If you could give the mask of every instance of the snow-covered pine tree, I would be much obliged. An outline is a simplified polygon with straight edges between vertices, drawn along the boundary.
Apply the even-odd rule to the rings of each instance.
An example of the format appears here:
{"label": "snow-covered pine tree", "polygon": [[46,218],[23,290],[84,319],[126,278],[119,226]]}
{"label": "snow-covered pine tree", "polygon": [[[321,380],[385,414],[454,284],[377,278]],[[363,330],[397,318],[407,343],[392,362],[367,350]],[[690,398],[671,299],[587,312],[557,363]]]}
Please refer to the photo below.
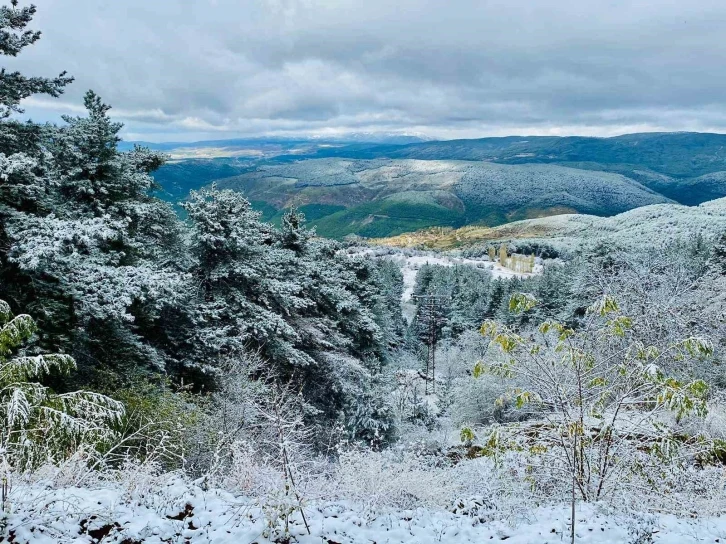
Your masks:
{"label": "snow-covered pine tree", "polygon": [[406,325],[400,310],[401,301],[403,296],[403,277],[400,267],[392,261],[387,259],[379,259],[377,263],[377,270],[380,281],[378,285],[382,293],[374,312],[377,317],[377,322],[384,336],[384,344],[393,350],[402,343],[405,333]]}
{"label": "snow-covered pine tree", "polygon": [[[93,369],[94,373],[105,367],[117,375],[122,367],[164,367],[166,357],[158,349],[166,343],[163,334],[145,335],[153,327],[158,332],[173,329],[161,325],[160,316],[183,291],[178,264],[184,264],[184,251],[181,245],[181,225],[169,206],[148,195],[154,184],[150,173],[163,163],[163,155],[139,148],[124,154],[117,150],[119,125],[108,118],[109,107],[90,91],[85,98],[88,117],[65,117],[65,126],[39,125],[2,119],[0,125],[0,295],[37,316],[42,328],[40,345],[50,351],[62,349],[76,357],[82,371]],[[54,79],[30,77],[4,71],[0,74],[0,111],[19,113],[21,100],[38,92],[57,97],[72,79],[63,74]],[[41,33],[25,30],[35,12],[35,7],[21,8],[16,3],[0,9],[0,53],[13,56],[39,39]],[[110,357],[103,346],[116,345],[117,351]]]}
{"label": "snow-covered pine tree", "polygon": [[305,225],[305,215],[295,206],[291,206],[282,216],[280,230],[280,242],[283,248],[291,249],[299,254],[304,251],[309,239],[315,236],[315,230],[307,229]]}
{"label": "snow-covered pine tree", "polygon": [[[0,71],[0,117],[7,118],[13,113],[23,113],[20,103],[23,99],[36,94],[45,94],[56,97],[62,94],[64,87],[74,80],[64,72],[55,78],[33,77],[28,77],[18,72],[9,72],[3,67]],[[10,6],[0,6],[0,54],[15,57],[26,47],[38,41],[41,35],[39,31],[26,30],[36,12],[36,7],[32,5],[28,7],[18,8],[19,0],[12,0]]]}
{"label": "snow-covered pine tree", "polygon": [[[32,211],[44,207],[47,188],[46,162],[41,143],[43,128],[39,125],[30,122],[24,123],[8,118],[13,114],[23,113],[20,102],[24,99],[36,94],[46,94],[57,98],[72,80],[64,71],[57,78],[29,77],[17,71],[9,72],[3,67],[0,71],[0,247],[8,247],[4,226],[10,215],[16,211]],[[13,0],[10,6],[0,6],[0,55],[15,57],[25,48],[40,39],[40,32],[27,29],[36,11],[34,6],[19,8],[17,0]],[[0,267],[5,265],[0,254]]]}
{"label": "snow-covered pine tree", "polygon": [[[87,117],[65,117],[66,126],[45,128],[45,147],[52,162],[48,209],[38,213],[18,212],[8,219],[5,229],[9,247],[6,272],[16,277],[24,288],[18,295],[26,299],[25,305],[40,316],[45,333],[44,344],[49,350],[61,347],[74,354],[82,369],[96,373],[106,367],[113,376],[133,366],[164,368],[166,359],[157,347],[164,339],[149,342],[138,326],[158,327],[161,312],[183,293],[183,276],[171,263],[183,262],[184,247],[181,243],[181,225],[170,206],[149,195],[154,183],[150,173],[163,162],[163,155],[139,148],[125,154],[117,150],[119,125],[108,118],[108,108],[93,92],[86,94]],[[104,346],[111,342],[118,348],[112,359],[104,356]]]}
{"label": "snow-covered pine tree", "polygon": [[[334,242],[313,238],[305,228],[301,216],[289,214],[287,226],[281,231],[263,222],[244,197],[232,191],[220,191],[213,187],[193,193],[185,206],[192,225],[193,276],[198,287],[198,295],[191,306],[192,318],[188,329],[189,365],[215,365],[215,361],[246,349],[257,350],[270,366],[269,370],[281,380],[296,380],[312,408],[310,418],[324,430],[330,421],[344,420],[353,435],[362,433],[360,422],[371,418],[352,418],[352,408],[364,397],[371,406],[370,389],[386,353],[385,339],[378,324],[383,308],[377,265],[370,259],[347,257]],[[382,405],[367,410],[367,414],[387,416],[388,412]]]}
{"label": "snow-covered pine tree", "polygon": [[713,248],[711,257],[709,261],[709,267],[712,272],[720,273],[722,275],[726,275],[726,232],[716,241]]}
{"label": "snow-covered pine tree", "polygon": [[100,447],[116,438],[115,426],[119,425],[125,409],[119,402],[94,392],[80,391],[57,394],[39,381],[52,373],[67,373],[75,369],[75,361],[69,355],[60,353],[28,355],[22,349],[37,331],[36,322],[27,314],[13,316],[8,304],[0,299],[0,421],[0,465],[19,472],[32,469],[43,463],[58,463],[82,446],[90,450]]}
{"label": "snow-covered pine tree", "polygon": [[220,191],[213,187],[192,192],[184,207],[189,215],[192,227],[192,255],[195,261],[191,272],[200,288],[195,310],[191,359],[190,364],[214,363],[215,358],[242,350],[247,344],[262,349],[267,357],[295,367],[304,367],[314,363],[309,355],[294,348],[300,339],[298,333],[283,317],[295,315],[299,309],[314,304],[303,296],[303,287],[294,274],[295,254],[292,250],[274,247],[278,235],[271,226],[261,222],[259,213],[254,211],[242,195],[228,190]]}

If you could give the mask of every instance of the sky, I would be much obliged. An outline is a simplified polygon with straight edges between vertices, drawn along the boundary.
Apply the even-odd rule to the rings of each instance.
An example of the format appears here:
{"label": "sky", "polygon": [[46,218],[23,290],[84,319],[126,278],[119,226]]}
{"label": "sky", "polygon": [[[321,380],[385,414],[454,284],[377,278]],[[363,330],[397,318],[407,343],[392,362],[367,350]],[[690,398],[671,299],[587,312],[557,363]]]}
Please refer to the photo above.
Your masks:
{"label": "sky", "polygon": [[293,136],[336,137],[352,133],[393,133],[441,139],[512,135],[610,135],[648,131],[687,131],[726,132],[726,2],[720,0],[100,0],[35,0],[38,10],[33,27],[44,32],[41,40],[14,59],[2,58],[3,66],[31,75],[53,76],[66,69],[76,79],[62,98],[35,97],[25,100],[25,116],[37,121],[56,120],[63,114],[82,114],[82,95],[91,88],[113,106],[112,115],[125,124],[124,139],[152,141],[189,141],[238,137]]}

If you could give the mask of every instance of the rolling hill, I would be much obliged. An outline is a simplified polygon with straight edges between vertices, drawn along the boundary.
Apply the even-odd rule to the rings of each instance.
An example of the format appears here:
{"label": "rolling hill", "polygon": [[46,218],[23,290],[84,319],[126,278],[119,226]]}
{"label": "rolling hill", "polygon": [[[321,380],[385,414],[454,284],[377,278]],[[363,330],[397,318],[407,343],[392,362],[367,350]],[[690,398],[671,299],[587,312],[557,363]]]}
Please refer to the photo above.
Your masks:
{"label": "rolling hill", "polygon": [[470,224],[496,225],[515,220],[567,212],[610,215],[648,204],[670,202],[666,198],[635,181],[618,174],[574,169],[555,165],[505,165],[473,161],[312,159],[288,164],[262,166],[244,174],[217,181],[218,186],[243,192],[250,200],[280,209],[296,204],[307,214],[322,236],[338,237],[353,234],[370,237],[388,236],[436,225],[459,227]]}
{"label": "rolling hill", "polygon": [[690,207],[676,204],[658,204],[641,207],[610,217],[567,214],[514,222],[495,227],[470,226],[459,229],[448,229],[434,228],[382,239],[372,240],[373,244],[395,247],[409,247],[444,250],[470,248],[494,243],[507,242],[515,245],[525,243],[546,244],[560,250],[567,250],[577,247],[584,241],[608,240],[622,246],[634,248],[650,246],[657,240],[661,241],[699,234],[709,237],[714,237],[726,232],[726,197]]}
{"label": "rolling hill", "polygon": [[444,141],[400,141],[389,139],[382,142],[297,140],[282,141],[232,140],[186,144],[155,144],[158,148],[176,153],[177,158],[154,174],[163,189],[160,196],[174,202],[185,199],[188,192],[215,181],[221,186],[243,191],[268,221],[278,220],[284,207],[296,203],[323,235],[339,238],[351,233],[371,237],[385,237],[435,226],[458,228],[467,225],[493,226],[516,220],[565,213],[577,213],[608,216],[641,206],[672,201],[691,206],[726,195],[726,135],[693,133],[648,133],[605,138],[573,137],[513,137]]}
{"label": "rolling hill", "polygon": [[652,171],[674,177],[693,177],[717,171],[726,171],[726,134],[680,132],[682,133],[638,133],[606,138],[573,136],[567,137],[515,136],[496,138],[419,142],[402,145],[380,144],[365,146],[345,146],[315,150],[315,156],[334,156],[371,159],[375,158],[439,160],[461,160],[492,161],[510,164],[535,163],[568,163],[585,167],[589,164],[598,168],[607,167],[633,168]]}

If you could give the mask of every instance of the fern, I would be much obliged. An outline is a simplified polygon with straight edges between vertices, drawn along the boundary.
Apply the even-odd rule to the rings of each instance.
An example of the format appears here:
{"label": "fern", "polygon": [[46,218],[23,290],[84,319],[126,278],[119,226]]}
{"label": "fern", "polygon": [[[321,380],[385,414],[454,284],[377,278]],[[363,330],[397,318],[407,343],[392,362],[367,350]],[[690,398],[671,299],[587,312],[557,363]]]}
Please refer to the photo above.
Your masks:
{"label": "fern", "polygon": [[49,373],[53,370],[65,374],[76,368],[75,360],[68,355],[62,354],[49,354],[24,357],[17,357],[0,365],[0,384],[38,379]]}
{"label": "fern", "polygon": [[0,330],[0,357],[6,357],[10,355],[14,349],[20,346],[24,342],[30,339],[37,329],[34,321],[29,315],[21,315],[9,320],[5,319],[6,322]]}
{"label": "fern", "polygon": [[9,304],[4,301],[0,300],[0,323],[6,323],[10,318],[12,314]]}
{"label": "fern", "polygon": [[28,470],[46,462],[60,462],[79,448],[97,448],[116,439],[116,430],[124,414],[124,409],[121,403],[98,393],[86,391],[57,394],[37,381],[52,372],[66,374],[77,368],[74,359],[67,354],[47,354],[12,357],[13,353],[32,337],[38,327],[28,314],[13,317],[8,304],[0,300],[0,371],[0,459],[17,470]]}

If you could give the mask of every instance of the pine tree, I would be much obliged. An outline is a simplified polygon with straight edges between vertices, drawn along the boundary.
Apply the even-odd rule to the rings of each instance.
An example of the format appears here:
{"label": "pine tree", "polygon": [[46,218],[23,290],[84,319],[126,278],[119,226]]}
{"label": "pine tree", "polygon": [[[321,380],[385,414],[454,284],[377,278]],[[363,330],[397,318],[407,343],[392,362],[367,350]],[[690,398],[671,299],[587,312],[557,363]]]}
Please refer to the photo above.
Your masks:
{"label": "pine tree", "polygon": [[[164,161],[160,154],[139,148],[125,154],[117,150],[119,125],[108,118],[108,108],[94,93],[86,94],[87,117],[66,117],[66,126],[44,128],[43,137],[49,167],[44,175],[47,181],[35,180],[34,186],[44,189],[44,205],[15,210],[7,215],[3,230],[7,243],[2,275],[16,290],[12,297],[39,316],[44,332],[41,345],[50,350],[62,348],[74,355],[83,371],[97,373],[105,368],[117,375],[123,366],[164,369],[166,356],[158,351],[163,338],[150,342],[143,339],[145,332],[139,327],[157,327],[161,311],[182,292],[183,274],[168,265],[179,260],[179,253],[184,251],[181,241],[181,225],[170,206],[148,195],[154,184],[150,173]],[[113,358],[103,355],[109,342],[119,349]]]}
{"label": "pine tree", "polygon": [[91,449],[100,447],[117,437],[114,429],[120,422],[125,410],[120,403],[102,395],[88,391],[81,391],[57,394],[39,381],[52,373],[67,373],[75,369],[75,361],[67,354],[14,355],[37,331],[36,323],[30,316],[24,314],[13,316],[8,304],[0,299],[0,418],[3,424],[0,428],[0,462],[0,466],[8,466],[17,471],[30,470],[45,462],[60,462],[82,446]]}
{"label": "pine tree", "polygon": [[[6,119],[13,113],[24,113],[19,103],[24,99],[36,94],[46,94],[56,98],[62,94],[65,86],[74,80],[64,72],[55,78],[33,77],[27,77],[18,72],[8,72],[3,67],[0,71],[0,118]],[[11,0],[11,7],[5,6],[0,7],[0,54],[15,57],[26,47],[33,44],[39,40],[42,35],[39,31],[26,30],[36,12],[36,7],[32,5],[28,7],[18,8],[18,0]]]}
{"label": "pine tree", "polygon": [[[57,97],[73,79],[64,72],[55,78],[28,77],[16,71],[10,73],[4,67],[0,71],[0,180],[0,247],[7,247],[8,243],[4,224],[15,211],[35,210],[46,207],[47,166],[41,143],[43,128],[39,125],[29,122],[24,124],[8,118],[14,113],[23,113],[19,102],[35,94],[44,94]],[[36,12],[35,6],[19,8],[17,0],[13,0],[10,6],[0,6],[0,55],[15,57],[26,47],[40,40],[40,32],[26,29]],[[7,266],[0,254],[0,267]]]}
{"label": "pine tree", "polygon": [[280,233],[282,246],[288,249],[291,249],[297,253],[304,251],[309,239],[315,235],[315,231],[307,229],[305,225],[305,215],[298,210],[296,206],[291,206],[283,215],[281,222]]}
{"label": "pine tree", "polygon": [[726,275],[726,234],[723,234],[717,241],[713,248],[709,263],[710,269],[722,275]]}
{"label": "pine tree", "polygon": [[[312,237],[294,212],[289,214],[281,230],[260,221],[260,215],[241,194],[212,187],[193,193],[185,205],[192,227],[192,273],[199,288],[197,297],[190,305],[191,319],[184,345],[189,346],[186,366],[208,366],[213,371],[217,360],[253,348],[266,360],[270,371],[280,380],[295,380],[317,414],[316,423],[324,428],[326,422],[342,420],[354,436],[390,435],[390,423],[376,418],[390,417],[389,412],[371,392],[387,350],[386,336],[381,331],[382,325],[400,317],[392,315],[381,288],[381,274],[374,260],[343,255],[336,243]],[[359,404],[369,406],[363,413],[353,409]],[[388,297],[401,296],[399,286]]]}

